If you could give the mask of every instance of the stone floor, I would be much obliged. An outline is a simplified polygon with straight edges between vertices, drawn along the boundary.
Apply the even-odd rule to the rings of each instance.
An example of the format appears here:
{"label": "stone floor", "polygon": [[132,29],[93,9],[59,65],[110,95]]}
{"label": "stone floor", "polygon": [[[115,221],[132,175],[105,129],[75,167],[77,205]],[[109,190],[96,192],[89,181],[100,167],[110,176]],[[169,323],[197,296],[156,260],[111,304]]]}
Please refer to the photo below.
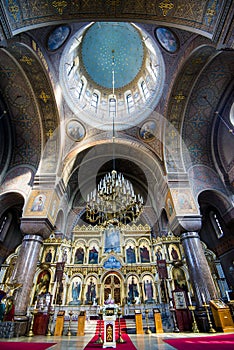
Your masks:
{"label": "stone floor", "polygon": [[[59,337],[55,336],[43,336],[23,337],[8,339],[0,339],[0,341],[23,342],[50,342],[57,344],[49,348],[51,350],[81,350],[85,347],[95,334],[96,325],[96,321],[90,321],[85,328],[85,336],[74,336],[76,335],[68,336],[63,336]],[[158,334],[155,333],[139,335],[133,334],[128,334],[137,349],[142,350],[171,350],[175,349],[175,348],[165,343],[162,339],[175,338],[193,337],[202,336],[206,336],[217,335],[218,333],[213,334],[207,333],[172,333],[164,332],[166,333]],[[0,348],[1,350],[1,343]]]}

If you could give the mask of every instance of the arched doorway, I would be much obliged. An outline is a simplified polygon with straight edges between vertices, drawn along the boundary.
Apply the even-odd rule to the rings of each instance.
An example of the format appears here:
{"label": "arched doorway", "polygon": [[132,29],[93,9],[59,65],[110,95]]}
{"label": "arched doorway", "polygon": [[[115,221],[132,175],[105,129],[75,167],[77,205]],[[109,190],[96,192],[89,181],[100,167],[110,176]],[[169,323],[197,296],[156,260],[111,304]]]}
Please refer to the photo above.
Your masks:
{"label": "arched doorway", "polygon": [[104,301],[108,299],[109,295],[110,294],[111,294],[111,298],[115,300],[113,301],[117,304],[121,304],[121,282],[120,278],[117,274],[111,273],[107,275],[104,280]]}

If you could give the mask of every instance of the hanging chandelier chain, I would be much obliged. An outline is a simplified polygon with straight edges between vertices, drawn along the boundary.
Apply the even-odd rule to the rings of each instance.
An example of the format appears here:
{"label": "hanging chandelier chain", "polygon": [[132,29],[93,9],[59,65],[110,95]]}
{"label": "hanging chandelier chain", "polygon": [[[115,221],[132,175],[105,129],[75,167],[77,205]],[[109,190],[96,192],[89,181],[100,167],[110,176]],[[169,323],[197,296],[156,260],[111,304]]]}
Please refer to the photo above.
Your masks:
{"label": "hanging chandelier chain", "polygon": [[[139,216],[143,209],[143,198],[140,194],[136,195],[134,191],[133,186],[129,180],[125,179],[123,174],[116,171],[115,166],[115,118],[116,110],[112,114],[112,119],[113,127],[112,138],[113,152],[112,157],[113,163],[113,167],[112,171],[106,174],[100,181],[97,187],[91,193],[87,195],[86,218],[89,222],[105,226],[109,225],[111,223],[119,226],[122,223],[135,222]],[[113,94],[112,99],[116,104],[115,93],[115,61],[114,50],[112,50],[112,92]]]}

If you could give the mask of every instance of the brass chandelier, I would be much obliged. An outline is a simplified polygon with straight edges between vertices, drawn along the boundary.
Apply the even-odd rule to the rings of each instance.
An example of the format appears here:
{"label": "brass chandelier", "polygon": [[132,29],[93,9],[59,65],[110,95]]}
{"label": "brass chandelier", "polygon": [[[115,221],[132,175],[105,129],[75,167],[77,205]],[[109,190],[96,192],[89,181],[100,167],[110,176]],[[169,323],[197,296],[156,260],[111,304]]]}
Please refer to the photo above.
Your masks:
{"label": "brass chandelier", "polygon": [[123,174],[117,172],[114,168],[111,173],[106,174],[99,183],[97,188],[87,196],[86,214],[86,218],[90,223],[94,223],[99,225],[106,226],[111,223],[118,226],[122,223],[135,222],[138,217],[141,213],[143,209],[143,199],[140,194],[136,195],[131,182],[124,178]]}
{"label": "brass chandelier", "polygon": [[[97,187],[91,193],[87,195],[86,214],[86,220],[93,224],[107,226],[110,224],[119,225],[131,222],[135,222],[143,210],[143,197],[139,194],[135,195],[132,183],[128,180],[124,178],[123,174],[115,170],[115,161],[114,150],[115,134],[114,123],[115,113],[112,114],[113,120],[113,134],[112,138],[113,150],[113,170],[105,175],[100,181]],[[115,65],[114,56],[114,50],[112,50],[112,81],[113,99],[115,99],[114,90],[115,76],[114,63]]]}

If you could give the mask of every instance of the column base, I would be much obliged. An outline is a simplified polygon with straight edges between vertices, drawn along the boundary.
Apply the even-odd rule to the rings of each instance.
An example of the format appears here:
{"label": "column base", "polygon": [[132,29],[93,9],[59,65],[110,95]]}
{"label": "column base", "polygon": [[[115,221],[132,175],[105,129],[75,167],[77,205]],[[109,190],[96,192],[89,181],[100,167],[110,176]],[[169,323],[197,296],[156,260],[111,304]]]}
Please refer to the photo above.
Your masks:
{"label": "column base", "polygon": [[16,316],[14,317],[15,327],[15,335],[16,337],[23,336],[27,334],[29,329],[29,318],[27,316],[19,315],[21,316]]}
{"label": "column base", "polygon": [[195,315],[197,323],[198,328],[200,332],[203,332],[208,333],[209,331],[209,324],[207,318],[206,312],[203,310],[196,310],[195,313]]}

